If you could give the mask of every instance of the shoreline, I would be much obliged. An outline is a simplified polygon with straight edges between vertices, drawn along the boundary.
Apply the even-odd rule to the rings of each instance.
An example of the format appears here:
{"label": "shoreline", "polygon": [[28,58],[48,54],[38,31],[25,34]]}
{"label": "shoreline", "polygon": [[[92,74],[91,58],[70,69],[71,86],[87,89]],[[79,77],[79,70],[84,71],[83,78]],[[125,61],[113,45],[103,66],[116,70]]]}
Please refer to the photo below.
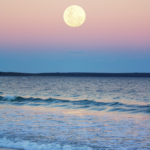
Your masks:
{"label": "shoreline", "polygon": [[65,77],[150,77],[150,73],[88,73],[76,72],[60,73],[59,72],[55,73],[28,73],[12,72],[0,72],[0,76],[23,76],[21,77],[26,76],[45,76],[49,77],[48,76]]}

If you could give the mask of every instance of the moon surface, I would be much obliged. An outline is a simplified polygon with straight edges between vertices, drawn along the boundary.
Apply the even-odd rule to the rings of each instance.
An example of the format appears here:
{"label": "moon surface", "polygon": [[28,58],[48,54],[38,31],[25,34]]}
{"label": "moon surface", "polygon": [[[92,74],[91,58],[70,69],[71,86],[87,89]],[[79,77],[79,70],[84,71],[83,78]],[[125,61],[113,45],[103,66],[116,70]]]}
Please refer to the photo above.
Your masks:
{"label": "moon surface", "polygon": [[86,18],[86,16],[85,12],[81,7],[76,5],[73,5],[69,7],[65,10],[63,17],[66,24],[72,27],[77,27],[81,26],[84,22]]}

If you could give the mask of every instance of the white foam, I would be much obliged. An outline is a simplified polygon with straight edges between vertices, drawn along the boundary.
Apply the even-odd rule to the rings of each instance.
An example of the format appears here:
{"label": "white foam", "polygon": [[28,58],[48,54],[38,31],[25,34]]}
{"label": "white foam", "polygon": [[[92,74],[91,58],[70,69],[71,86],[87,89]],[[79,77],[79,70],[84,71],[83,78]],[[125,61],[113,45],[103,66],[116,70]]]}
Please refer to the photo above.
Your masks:
{"label": "white foam", "polygon": [[92,148],[86,146],[82,147],[73,147],[70,145],[66,145],[62,146],[58,144],[54,143],[46,144],[38,144],[34,142],[26,141],[22,141],[14,142],[10,140],[6,139],[8,138],[3,138],[1,139],[0,140],[0,147],[11,148],[19,149],[28,150],[92,150]]}
{"label": "white foam", "polygon": [[16,97],[15,96],[7,95],[3,98],[6,100],[14,100]]}

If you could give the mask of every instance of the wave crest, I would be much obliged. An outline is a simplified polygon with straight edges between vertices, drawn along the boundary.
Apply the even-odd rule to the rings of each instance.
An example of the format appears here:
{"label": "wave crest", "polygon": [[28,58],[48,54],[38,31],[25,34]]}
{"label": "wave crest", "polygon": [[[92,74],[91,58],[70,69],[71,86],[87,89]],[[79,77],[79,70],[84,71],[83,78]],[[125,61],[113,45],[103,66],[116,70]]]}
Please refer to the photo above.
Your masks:
{"label": "wave crest", "polygon": [[0,147],[11,148],[26,150],[92,150],[92,148],[86,146],[82,147],[74,147],[70,145],[66,145],[62,146],[59,144],[54,143],[46,144],[39,144],[34,142],[26,141],[19,141],[15,142],[10,140],[6,138],[2,138],[1,140],[0,138]]}
{"label": "wave crest", "polygon": [[8,95],[4,97],[0,96],[0,104],[4,104],[19,105],[39,106],[50,107],[64,107],[74,109],[84,109],[100,111],[106,110],[109,111],[128,112],[135,113],[150,113],[150,104],[144,105],[134,105],[122,103],[117,101],[113,102],[100,102],[92,100],[79,100],[75,101],[71,100],[59,99],[50,98],[46,99],[37,98],[29,97],[31,98],[26,98],[19,96],[12,96]]}
{"label": "wave crest", "polygon": [[10,100],[8,101],[12,100],[15,100],[17,98],[15,96],[7,95],[6,96],[2,98],[5,100]]}

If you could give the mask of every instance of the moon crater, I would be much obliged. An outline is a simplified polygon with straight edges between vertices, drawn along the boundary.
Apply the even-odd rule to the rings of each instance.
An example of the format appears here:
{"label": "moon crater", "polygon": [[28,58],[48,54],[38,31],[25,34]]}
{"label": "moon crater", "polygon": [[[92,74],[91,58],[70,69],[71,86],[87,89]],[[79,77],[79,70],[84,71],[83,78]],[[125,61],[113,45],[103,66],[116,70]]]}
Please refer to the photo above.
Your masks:
{"label": "moon crater", "polygon": [[66,24],[72,27],[76,27],[81,26],[84,22],[86,18],[86,16],[85,12],[81,7],[74,5],[73,5],[69,7],[65,10],[64,14],[63,18],[64,16],[64,20]]}

